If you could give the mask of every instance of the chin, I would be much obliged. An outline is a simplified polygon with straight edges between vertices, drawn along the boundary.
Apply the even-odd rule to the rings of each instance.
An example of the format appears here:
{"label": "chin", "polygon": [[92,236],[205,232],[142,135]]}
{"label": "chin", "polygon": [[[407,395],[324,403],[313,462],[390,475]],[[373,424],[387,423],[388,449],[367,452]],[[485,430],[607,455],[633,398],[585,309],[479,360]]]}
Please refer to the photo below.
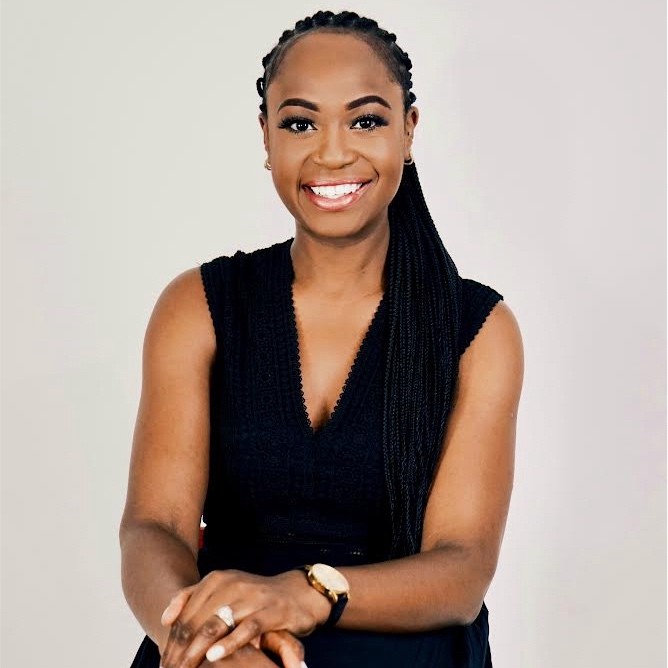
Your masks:
{"label": "chin", "polygon": [[372,220],[364,219],[364,220],[339,217],[338,220],[334,217],[328,218],[328,213],[317,219],[305,219],[302,217],[298,218],[298,227],[311,236],[318,239],[331,242],[340,240],[354,241],[368,236],[373,233],[376,226]]}

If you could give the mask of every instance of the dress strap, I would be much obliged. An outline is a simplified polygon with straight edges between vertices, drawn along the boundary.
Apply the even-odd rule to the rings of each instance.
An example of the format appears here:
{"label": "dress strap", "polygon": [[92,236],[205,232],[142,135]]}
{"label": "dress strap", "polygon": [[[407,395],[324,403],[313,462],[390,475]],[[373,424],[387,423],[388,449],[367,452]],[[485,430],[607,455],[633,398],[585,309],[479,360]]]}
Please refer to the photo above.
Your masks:
{"label": "dress strap", "polygon": [[498,301],[503,300],[503,296],[491,287],[469,278],[462,278],[462,311],[459,338],[459,355],[463,354],[475,337],[494,306]]}

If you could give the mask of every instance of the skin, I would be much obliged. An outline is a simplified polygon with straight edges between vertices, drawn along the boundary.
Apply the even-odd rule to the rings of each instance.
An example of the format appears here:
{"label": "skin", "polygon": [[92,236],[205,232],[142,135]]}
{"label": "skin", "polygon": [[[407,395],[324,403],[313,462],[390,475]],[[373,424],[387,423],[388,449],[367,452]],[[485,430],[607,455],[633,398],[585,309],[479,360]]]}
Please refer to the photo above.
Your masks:
{"label": "skin", "polygon": [[[330,415],[363,334],[383,292],[383,270],[389,238],[388,206],[399,186],[404,160],[408,158],[419,113],[414,106],[404,114],[401,89],[365,42],[351,35],[312,33],[293,44],[267,91],[268,116],[259,119],[277,193],[296,221],[295,239],[291,251],[295,275],[293,291],[298,319],[304,395],[312,425],[321,426]],[[329,616],[330,602],[307,583],[304,573],[293,570],[270,578],[240,571],[214,571],[200,581],[196,570],[200,520],[208,477],[208,376],[216,341],[197,266],[179,275],[164,289],[151,316],[145,340],[142,394],[133,445],[128,495],[121,531],[125,594],[147,632],[158,642],[165,668],[189,668],[210,663],[203,656],[213,645],[225,647],[226,656],[212,664],[260,666],[268,660],[259,649],[271,642],[288,668],[297,667],[305,655],[297,637],[311,632]],[[504,301],[497,303],[460,361],[458,385],[436,475],[426,510],[421,551],[416,555],[375,564],[339,568],[351,585],[351,598],[338,623],[339,628],[402,632],[469,623],[477,616],[496,569],[513,485],[516,418],[523,378],[523,349],[519,327],[511,310]],[[371,178],[373,187],[349,210],[326,213],[309,202],[302,188],[304,181],[342,177]],[[238,625],[231,633],[212,613],[226,602],[234,609]],[[388,124],[367,132],[355,119],[369,112],[384,117]],[[345,104],[371,93],[385,99],[391,110],[375,102],[347,112]],[[148,540],[148,527],[158,527],[175,541],[172,550]],[[277,126],[284,117],[294,115],[308,118],[297,135]],[[277,110],[283,100],[297,97],[316,103],[319,112],[292,106]],[[162,558],[163,571],[154,577],[155,565]],[[170,600],[161,624],[158,620]]]}
{"label": "skin", "polygon": [[[389,240],[388,205],[400,186],[404,160],[410,158],[414,129],[420,114],[415,106],[404,115],[402,89],[388,75],[387,67],[364,41],[348,35],[318,33],[305,36],[291,47],[266,92],[268,116],[258,115],[271,168],[271,176],[279,196],[296,221],[295,239],[291,251],[295,275],[293,293],[298,320],[305,397],[312,428],[321,427],[331,413],[363,335],[383,293],[383,267]],[[307,182],[351,177],[373,180],[365,195],[353,208],[339,212],[323,211],[310,202],[302,185]],[[373,93],[389,103],[391,110],[376,101],[347,111],[345,104]],[[317,104],[318,113],[293,104],[276,111],[283,101],[298,98]],[[373,122],[356,120],[367,113],[377,115],[389,123],[370,132]],[[309,121],[291,125],[300,135],[278,127],[285,118],[300,116]]]}

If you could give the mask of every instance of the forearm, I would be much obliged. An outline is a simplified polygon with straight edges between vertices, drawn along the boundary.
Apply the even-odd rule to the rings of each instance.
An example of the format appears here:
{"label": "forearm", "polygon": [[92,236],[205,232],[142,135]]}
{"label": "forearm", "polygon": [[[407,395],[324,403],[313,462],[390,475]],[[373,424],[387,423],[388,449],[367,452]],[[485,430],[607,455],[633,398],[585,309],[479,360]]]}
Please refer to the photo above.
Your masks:
{"label": "forearm", "polygon": [[385,632],[405,632],[426,630],[471,623],[478,613],[490,579],[480,562],[472,552],[456,546],[444,546],[405,557],[367,565],[338,568],[346,577],[350,585],[351,595],[337,626],[349,629],[364,629]]}
{"label": "forearm", "polygon": [[[469,624],[477,615],[492,577],[471,551],[453,546],[444,546],[410,556],[377,563],[337,568],[350,583],[350,598],[336,626],[340,628],[400,633],[435,629],[451,625]],[[322,596],[308,584],[303,572],[294,571],[295,585],[301,588],[315,617],[324,622],[328,610],[322,606]]]}
{"label": "forearm", "polygon": [[120,533],[123,591],[129,606],[145,632],[158,646],[162,652],[167,640],[170,628],[161,625],[160,619],[171,598],[182,588],[201,581],[195,557],[187,545],[166,529],[156,524],[144,523],[124,527]]}

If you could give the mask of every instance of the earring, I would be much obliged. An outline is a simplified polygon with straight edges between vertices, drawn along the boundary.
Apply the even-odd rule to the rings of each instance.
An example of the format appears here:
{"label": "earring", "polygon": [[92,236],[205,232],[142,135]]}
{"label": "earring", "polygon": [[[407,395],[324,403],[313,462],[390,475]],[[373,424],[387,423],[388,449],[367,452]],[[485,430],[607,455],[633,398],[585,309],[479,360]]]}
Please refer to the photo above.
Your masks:
{"label": "earring", "polygon": [[271,166],[268,160],[268,159],[269,158],[265,159],[264,165],[265,169],[270,170],[271,170]]}
{"label": "earring", "polygon": [[409,153],[409,161],[404,161],[404,165],[410,165],[414,163],[412,153]]}

